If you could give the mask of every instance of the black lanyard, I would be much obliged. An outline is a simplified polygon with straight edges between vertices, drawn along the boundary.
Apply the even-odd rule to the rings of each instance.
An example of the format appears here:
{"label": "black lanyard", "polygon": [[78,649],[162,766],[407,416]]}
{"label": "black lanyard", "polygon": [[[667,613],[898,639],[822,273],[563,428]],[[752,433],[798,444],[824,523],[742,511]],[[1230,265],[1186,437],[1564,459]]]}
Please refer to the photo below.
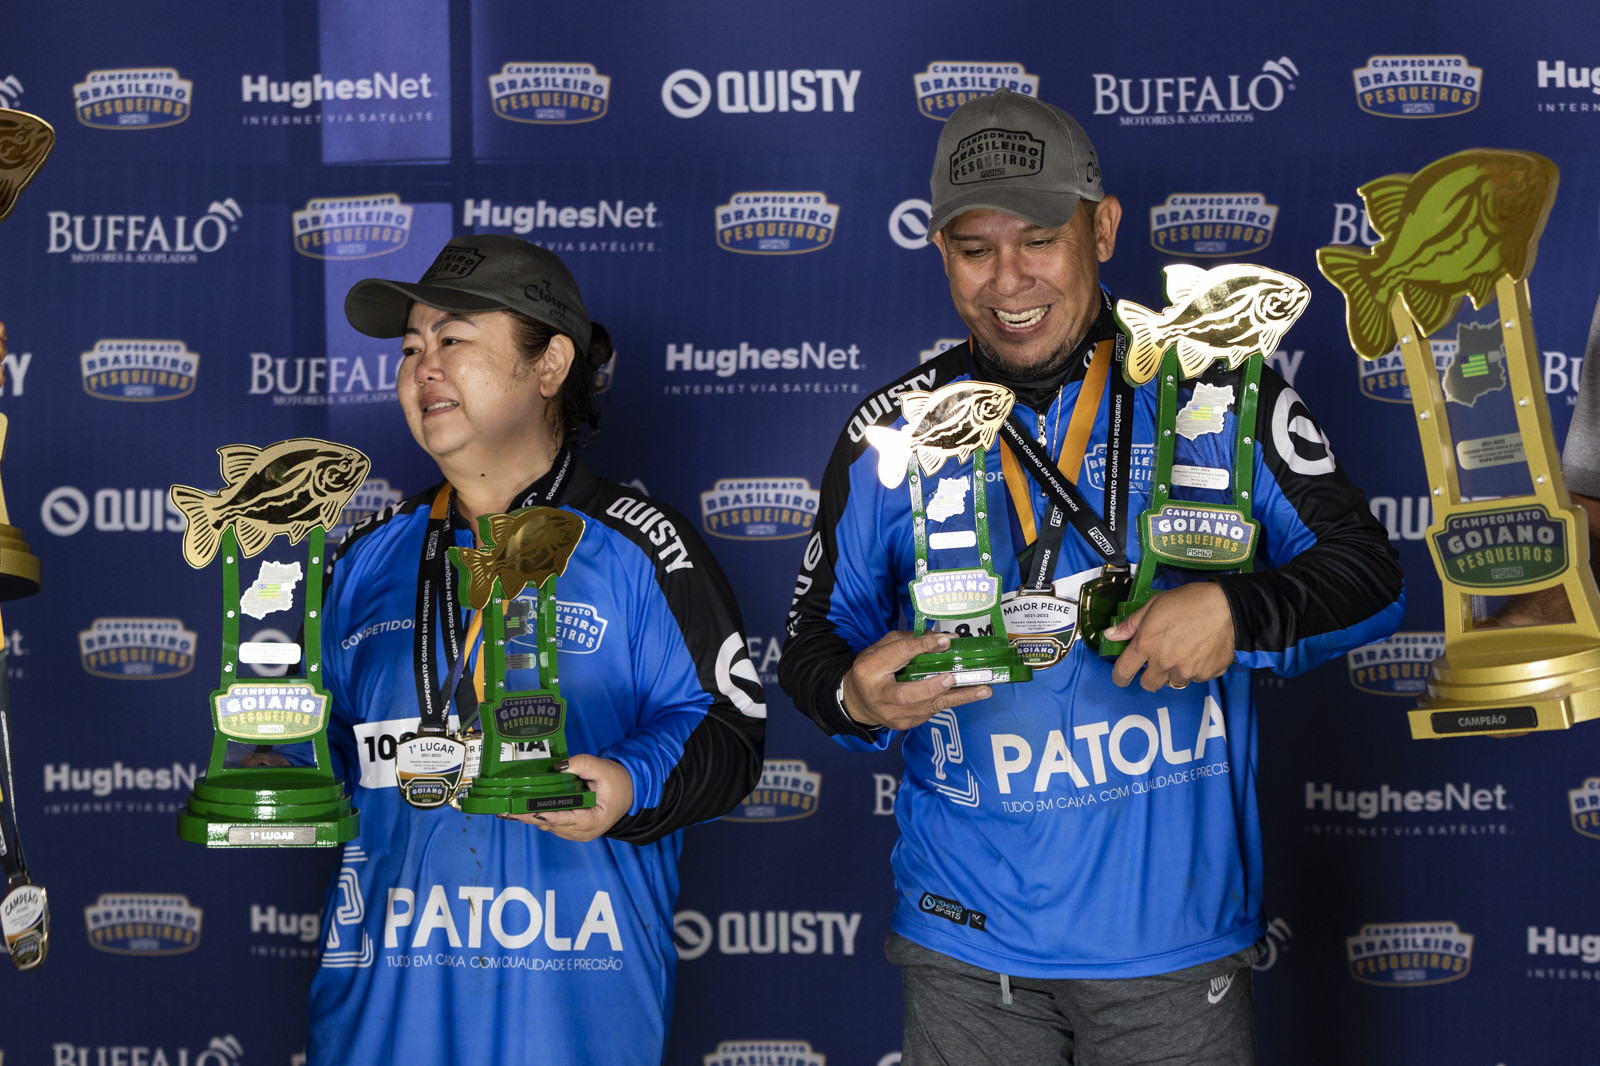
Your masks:
{"label": "black lanyard", "polygon": [[[448,548],[453,546],[456,515],[451,485],[441,485],[434,500],[424,534],[419,570],[414,628],[414,669],[420,715],[419,734],[445,734],[450,706],[449,690],[451,678],[457,678],[454,701],[460,726],[464,728],[477,716],[478,700],[476,689],[464,666],[463,631],[455,568],[449,563]],[[510,510],[537,505],[554,506],[562,498],[575,462],[571,451],[564,446],[555,458],[549,471],[516,497]],[[434,662],[435,629],[444,640],[446,658],[443,664]]]}
{"label": "black lanyard", "polygon": [[1014,413],[1002,427],[1002,435],[1025,470],[1046,494],[1050,504],[1026,563],[1023,588],[1038,591],[1049,590],[1069,521],[1091,548],[1110,564],[1125,565],[1126,524],[1123,519],[1129,489],[1134,388],[1123,378],[1122,367],[1126,349],[1126,336],[1119,331],[1116,335],[1113,362],[1109,370],[1111,396],[1108,414],[1108,448],[1104,495],[1104,519],[1098,518],[1072,483],[1067,480],[1033,441]]}

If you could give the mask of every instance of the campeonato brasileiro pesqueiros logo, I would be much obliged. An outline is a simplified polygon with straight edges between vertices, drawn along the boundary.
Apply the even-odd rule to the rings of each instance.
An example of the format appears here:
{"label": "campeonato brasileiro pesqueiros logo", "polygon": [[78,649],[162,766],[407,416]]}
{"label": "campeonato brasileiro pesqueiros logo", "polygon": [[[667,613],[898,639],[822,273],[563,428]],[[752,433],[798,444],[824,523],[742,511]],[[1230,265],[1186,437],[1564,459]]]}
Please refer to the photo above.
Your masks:
{"label": "campeonato brasileiro pesqueiros logo", "polygon": [[820,495],[804,478],[724,478],[717,481],[712,489],[701,493],[702,524],[708,534],[724,538],[748,540],[771,540],[798,537],[809,533],[815,521]]}
{"label": "campeonato brasileiro pesqueiros logo", "polygon": [[1472,66],[1464,55],[1373,55],[1365,65],[1352,71],[1356,101],[1361,110],[1374,115],[1397,118],[1429,118],[1452,117],[1473,110],[1479,104],[1484,69]]}
{"label": "campeonato brasileiro pesqueiros logo", "polygon": [[1252,192],[1230,193],[1171,193],[1163,203],[1150,208],[1151,245],[1164,254],[1199,258],[1212,257],[1246,258],[1267,247],[1273,235],[1279,206],[1267,203],[1264,195]]}
{"label": "campeonato brasileiro pesqueiros logo", "polygon": [[93,350],[80,353],[80,370],[84,392],[99,399],[127,402],[153,402],[178,399],[190,395],[194,390],[200,357],[181,340],[133,339],[103,339],[96,341]]}
{"label": "campeonato brasileiro pesqueiros logo", "polygon": [[766,255],[789,255],[817,251],[830,244],[838,223],[839,206],[829,202],[825,193],[813,191],[761,191],[734,193],[728,202],[714,209],[716,238],[719,249],[736,253]]}
{"label": "campeonato brasileiro pesqueiros logo", "polygon": [[929,63],[927,69],[912,76],[919,112],[926,117],[940,121],[946,121],[954,111],[965,103],[1004,88],[1022,95],[1037,98],[1039,89],[1038,75],[1029,74],[1019,62],[975,62],[937,61]]}
{"label": "campeonato brasileiro pesqueiros logo", "polygon": [[175,68],[163,68],[127,68],[90,71],[82,82],[73,85],[74,105],[78,119],[84,125],[103,130],[137,130],[161,128],[181,123],[191,115],[193,83],[181,77]]}
{"label": "campeonato brasileiro pesqueiros logo", "polygon": [[822,775],[809,769],[803,760],[765,759],[762,774],[755,789],[731,812],[723,817],[723,821],[752,822],[793,821],[814,814],[819,800]]}
{"label": "campeonato brasileiro pesqueiros logo", "polygon": [[598,120],[608,112],[611,78],[600,74],[592,63],[506,62],[498,73],[488,77],[492,106],[495,114],[510,121],[546,125],[569,125]]}
{"label": "campeonato brasileiro pesqueiros logo", "polygon": [[1346,938],[1347,956],[1351,976],[1358,981],[1379,986],[1400,987],[1437,984],[1465,977],[1470,970],[1474,940],[1473,935],[1462,932],[1455,922],[1365,924],[1358,934]]}
{"label": "campeonato brasileiro pesqueiros logo", "polygon": [[182,954],[194,950],[200,944],[203,910],[191,904],[186,896],[178,894],[139,894],[107,893],[99,896],[93,904],[83,908],[89,945],[96,950],[114,954],[154,956]]}
{"label": "campeonato brasileiro pesqueiros logo", "polygon": [[402,203],[395,193],[359,197],[310,199],[304,208],[294,211],[292,218],[294,248],[301,254],[316,259],[363,259],[386,254],[404,247],[409,237],[413,216],[413,206]]}

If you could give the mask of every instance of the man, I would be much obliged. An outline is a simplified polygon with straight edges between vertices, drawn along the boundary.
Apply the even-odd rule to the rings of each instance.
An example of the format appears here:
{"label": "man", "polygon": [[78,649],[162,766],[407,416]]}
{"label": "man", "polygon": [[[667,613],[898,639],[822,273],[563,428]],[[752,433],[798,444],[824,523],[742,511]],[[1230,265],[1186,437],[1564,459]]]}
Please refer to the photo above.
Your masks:
{"label": "man", "polygon": [[[949,634],[895,631],[896,618],[913,615],[906,588],[916,566],[908,489],[882,485],[874,447],[843,434],[824,476],[821,509],[792,608],[779,679],[802,711],[851,749],[884,749],[899,735],[906,765],[895,807],[901,833],[893,858],[898,899],[887,952],[904,974],[906,1064],[1211,1063],[1234,1066],[1255,1061],[1249,978],[1263,932],[1261,848],[1254,793],[1255,737],[1249,668],[1263,665],[1294,674],[1393,631],[1404,612],[1400,573],[1385,536],[1292,389],[1270,371],[1261,380],[1252,510],[1261,527],[1255,572],[1195,581],[1165,570],[1154,599],[1105,636],[1131,642],[1114,662],[1077,642],[1063,659],[1021,684],[957,686],[951,673],[898,683],[894,674],[915,655],[948,647]],[[1097,266],[1112,256],[1121,208],[1103,189],[1096,155],[1083,129],[1066,113],[1031,98],[1003,91],[963,105],[944,127],[934,164],[929,238],[942,254],[953,300],[972,337],[878,392],[855,413],[872,423],[882,397],[900,397],[918,372],[934,374],[932,389],[969,378],[1011,387],[1024,447],[1036,440],[1122,542],[1116,558],[1139,563],[1139,543],[1125,532],[1149,501],[1157,390],[1120,384],[1118,329]],[[987,491],[993,563],[1013,608],[1050,600],[1037,615],[1068,617],[1055,636],[1070,637],[1079,585],[1100,574],[1108,556],[1053,515],[1054,502],[996,440],[985,469],[1005,471]],[[949,463],[923,482],[971,525],[970,461]],[[977,549],[931,551],[932,569],[978,566]],[[1125,457],[1126,483],[1099,473],[1119,450]],[[1230,433],[1197,437],[1208,449],[1232,449]],[[1107,517],[1104,492],[1127,502]],[[878,425],[901,424],[891,402]],[[1109,418],[1114,398],[1132,418]]]}

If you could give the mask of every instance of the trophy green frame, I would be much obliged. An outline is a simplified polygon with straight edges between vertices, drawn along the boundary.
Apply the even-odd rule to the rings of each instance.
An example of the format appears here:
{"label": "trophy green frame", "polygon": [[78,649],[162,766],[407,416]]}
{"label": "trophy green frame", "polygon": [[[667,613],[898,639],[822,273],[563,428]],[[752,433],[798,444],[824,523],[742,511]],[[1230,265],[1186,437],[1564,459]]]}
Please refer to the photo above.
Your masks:
{"label": "trophy green frame", "polygon": [[[972,635],[951,634],[949,647],[945,651],[919,654],[895,674],[898,681],[913,681],[944,673],[952,674],[955,687],[1031,681],[1034,670],[1008,638],[1001,607],[1001,581],[994,569],[990,543],[985,456],[1014,404],[1014,395],[1002,385],[965,379],[943,386],[930,393],[910,389],[897,398],[908,425],[898,431],[881,426],[867,426],[866,437],[879,454],[878,475],[885,488],[893,489],[908,480],[912,512],[914,575],[906,586],[913,609],[912,631],[921,636],[931,620],[987,619],[987,631]],[[956,534],[963,548],[976,547],[978,566],[935,570],[929,567],[930,537],[923,479],[940,471],[951,458],[963,463],[970,456],[973,465],[970,477],[974,525],[969,543],[964,531]]]}
{"label": "trophy green frame", "polygon": [[[1252,264],[1226,264],[1205,270],[1184,263],[1165,267],[1168,306],[1159,313],[1129,300],[1119,300],[1114,312],[1131,339],[1122,374],[1131,385],[1142,386],[1159,377],[1156,448],[1150,503],[1136,521],[1142,558],[1132,573],[1120,567],[1084,584],[1079,594],[1080,631],[1086,642],[1103,657],[1118,657],[1132,641],[1107,639],[1103,631],[1129,618],[1155,595],[1153,584],[1158,567],[1205,572],[1252,572],[1260,524],[1251,516],[1260,382],[1263,364],[1309,303],[1310,289],[1296,277]],[[1185,411],[1200,404],[1199,388],[1232,389],[1198,380],[1225,367],[1238,389],[1214,415],[1220,431],[1223,412],[1237,403],[1231,465],[1227,472],[1232,504],[1174,500],[1180,380],[1196,379],[1195,393]]]}
{"label": "trophy green frame", "polygon": [[[209,698],[214,737],[206,772],[196,782],[176,825],[180,839],[212,847],[329,847],[349,841],[359,833],[359,816],[342,780],[333,775],[327,737],[331,699],[321,681],[321,612],[325,557],[325,526],[332,525],[371,467],[367,457],[356,450],[312,438],[296,438],[260,449],[240,444],[219,449],[226,486],[214,496],[183,486],[172,486],[171,498],[190,522],[185,537],[185,559],[199,569],[218,556],[222,558],[223,604],[220,682]],[[261,553],[279,533],[288,533],[291,544],[308,537],[303,604],[303,677],[242,679],[240,559]],[[291,765],[271,748],[310,743],[312,765]],[[230,744],[254,744],[261,756],[230,767]],[[248,543],[241,549],[239,527],[243,525]],[[320,491],[331,482],[337,491]]]}
{"label": "trophy green frame", "polygon": [[[479,538],[484,550],[449,548],[449,559],[458,571],[462,601],[483,612],[484,698],[478,709],[482,730],[482,749],[476,774],[462,780],[455,804],[467,814],[523,814],[594,807],[597,796],[575,775],[556,768],[570,757],[566,737],[567,704],[560,691],[556,609],[558,579],[583,533],[584,520],[571,511],[535,506],[506,514],[479,517]],[[507,691],[505,603],[526,588],[534,589],[533,623],[539,688]],[[506,758],[507,745],[542,743],[547,754],[532,757]],[[543,523],[531,538],[518,535],[535,523]]]}
{"label": "trophy green frame", "polygon": [[[1373,228],[1383,239],[1368,252],[1331,245],[1318,252],[1319,268],[1346,297],[1348,331],[1358,356],[1374,360],[1398,345],[1407,376],[1435,516],[1425,535],[1444,596],[1445,652],[1432,662],[1425,694],[1408,714],[1412,738],[1522,734],[1565,728],[1600,716],[1600,600],[1590,566],[1586,516],[1567,493],[1545,399],[1527,281],[1560,177],[1553,162],[1533,152],[1476,148],[1444,157],[1413,174],[1391,174],[1359,187]],[[1494,301],[1503,341],[1509,391],[1531,487],[1527,494],[1472,501],[1463,498],[1458,453],[1428,335],[1454,320],[1463,296],[1479,309]],[[1474,596],[1514,597],[1560,587],[1572,619],[1511,626],[1475,625]],[[1551,553],[1545,566],[1476,566],[1467,531],[1501,527],[1520,539],[1525,532]]]}

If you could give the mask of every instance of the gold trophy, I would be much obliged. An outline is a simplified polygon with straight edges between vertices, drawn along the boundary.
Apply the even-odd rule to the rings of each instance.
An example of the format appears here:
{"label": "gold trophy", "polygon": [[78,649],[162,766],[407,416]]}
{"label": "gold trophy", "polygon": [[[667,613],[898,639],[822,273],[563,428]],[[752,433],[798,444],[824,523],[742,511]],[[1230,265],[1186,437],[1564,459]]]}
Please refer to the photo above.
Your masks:
{"label": "gold trophy", "polygon": [[[4,877],[0,899],[0,932],[13,963],[24,972],[42,965],[48,949],[49,915],[46,890],[31,881],[22,850],[15,817],[16,796],[13,781],[8,714],[9,696],[5,672],[5,646],[0,642],[0,868]],[[54,146],[55,136],[51,125],[34,115],[10,109],[0,109],[0,221],[8,217],[14,208],[19,194],[38,172]],[[0,601],[30,595],[39,590],[41,567],[18,530],[10,524],[3,496],[0,492]],[[0,414],[0,457],[3,453],[8,424],[5,416]],[[0,357],[5,353],[5,329],[0,323]],[[4,640],[4,626],[0,622],[0,640]]]}
{"label": "gold trophy", "polygon": [[[1586,521],[1566,492],[1542,386],[1527,281],[1558,184],[1558,170],[1550,160],[1528,151],[1478,149],[1447,156],[1410,175],[1392,174],[1361,186],[1371,226],[1383,238],[1370,252],[1335,245],[1319,250],[1319,268],[1346,296],[1348,333],[1358,355],[1373,360],[1398,348],[1409,380],[1434,513],[1426,538],[1444,589],[1445,652],[1432,663],[1425,695],[1409,714],[1413,738],[1514,734],[1565,728],[1600,715],[1600,599],[1590,572]],[[1494,622],[1497,600],[1560,587],[1572,619],[1509,627]],[[1457,322],[1456,345],[1441,376],[1430,337],[1457,318],[1465,295],[1477,310],[1495,302],[1492,322]]]}

